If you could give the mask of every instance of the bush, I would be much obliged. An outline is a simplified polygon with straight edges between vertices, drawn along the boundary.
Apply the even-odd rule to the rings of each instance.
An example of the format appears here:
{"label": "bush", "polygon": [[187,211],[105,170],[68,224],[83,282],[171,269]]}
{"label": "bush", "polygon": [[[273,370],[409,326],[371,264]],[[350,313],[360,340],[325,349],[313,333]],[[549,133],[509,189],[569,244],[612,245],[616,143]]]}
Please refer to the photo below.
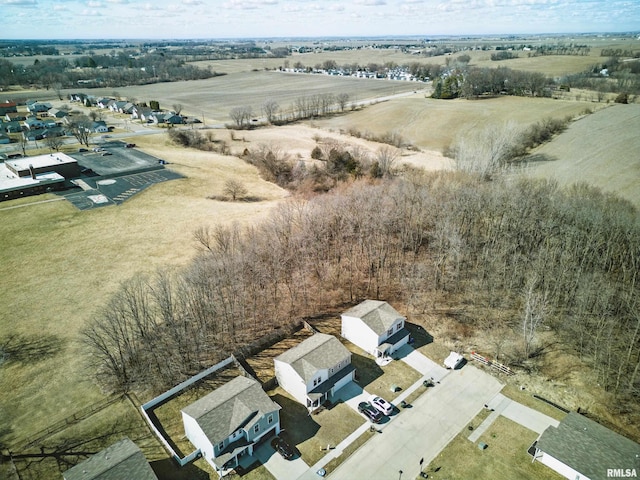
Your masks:
{"label": "bush", "polygon": [[615,99],[615,103],[626,104],[628,104],[628,93],[624,92],[618,94]]}
{"label": "bush", "polygon": [[311,153],[311,158],[317,160],[321,160],[323,157],[322,151],[319,146],[315,146]]}

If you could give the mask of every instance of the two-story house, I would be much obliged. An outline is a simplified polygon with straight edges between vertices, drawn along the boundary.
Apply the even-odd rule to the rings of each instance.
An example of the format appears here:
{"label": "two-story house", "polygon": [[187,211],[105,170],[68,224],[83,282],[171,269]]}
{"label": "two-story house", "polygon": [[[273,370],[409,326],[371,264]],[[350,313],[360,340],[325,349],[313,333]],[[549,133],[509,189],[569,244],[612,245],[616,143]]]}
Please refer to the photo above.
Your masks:
{"label": "two-story house", "polygon": [[325,401],[330,399],[338,390],[354,379],[355,375],[355,369],[351,363],[351,353],[338,339],[331,335],[316,333],[296,346],[288,350],[274,359],[275,373],[280,386],[311,411],[320,407]]}
{"label": "two-story house", "polygon": [[182,410],[183,423],[186,436],[196,448],[200,450],[203,457],[216,471],[221,478],[239,464],[239,458],[246,455],[253,455],[254,446],[264,437],[280,433],[279,405],[272,401],[255,379],[242,377],[237,377]]}
{"label": "two-story house", "polygon": [[405,318],[385,301],[366,300],[343,313],[341,317],[341,335],[378,359],[388,357],[409,341],[409,332],[405,327]]}

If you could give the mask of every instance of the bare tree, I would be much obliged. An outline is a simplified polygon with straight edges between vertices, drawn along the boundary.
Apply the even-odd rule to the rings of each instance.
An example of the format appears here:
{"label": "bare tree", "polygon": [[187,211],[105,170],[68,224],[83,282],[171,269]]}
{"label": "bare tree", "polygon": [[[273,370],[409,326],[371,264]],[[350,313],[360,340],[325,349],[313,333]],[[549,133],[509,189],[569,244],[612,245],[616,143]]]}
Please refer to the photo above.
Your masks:
{"label": "bare tree", "polygon": [[69,125],[70,130],[79,143],[84,145],[89,146],[92,133],[92,122],[90,118],[85,115],[81,115],[76,117],[75,117]]}
{"label": "bare tree", "polygon": [[26,156],[26,150],[28,143],[28,139],[24,131],[23,131],[21,135],[18,138],[18,143],[22,151],[23,156]]}
{"label": "bare tree", "polygon": [[396,148],[389,146],[384,146],[379,148],[377,152],[375,157],[378,167],[378,173],[380,177],[386,177],[391,175],[394,166],[399,156],[399,152]]}
{"label": "bare tree", "polygon": [[348,94],[343,92],[337,95],[336,98],[337,101],[341,112],[345,112],[344,111],[349,100],[349,96]]}
{"label": "bare tree", "polygon": [[466,132],[459,137],[453,148],[456,168],[470,173],[476,173],[484,177],[489,178],[508,167],[521,141],[521,128],[513,122],[509,122],[501,126],[490,125],[485,128]]}
{"label": "bare tree", "polygon": [[224,193],[232,198],[232,201],[236,201],[237,199],[245,196],[248,192],[244,184],[238,180],[234,179],[228,179],[224,185]]}
{"label": "bare tree", "polygon": [[181,112],[183,108],[182,104],[178,103],[174,103],[172,106],[173,109],[176,115],[180,115]]}
{"label": "bare tree", "polygon": [[49,149],[53,151],[53,150],[58,151],[63,144],[64,143],[62,137],[57,135],[47,135],[45,139],[45,143]]}
{"label": "bare tree", "polygon": [[272,99],[269,99],[264,102],[262,106],[262,111],[266,118],[269,123],[273,123],[280,109],[278,102]]}
{"label": "bare tree", "polygon": [[246,128],[250,125],[251,119],[253,115],[253,110],[251,106],[242,106],[240,107],[236,107],[231,110],[229,114],[231,118],[234,122],[238,128]]}
{"label": "bare tree", "polygon": [[544,294],[539,292],[535,289],[537,281],[530,280],[526,288],[524,296],[523,318],[522,322],[524,351],[524,358],[528,359],[532,353],[533,348],[535,344],[538,329],[547,318],[549,311],[548,301],[546,291]]}

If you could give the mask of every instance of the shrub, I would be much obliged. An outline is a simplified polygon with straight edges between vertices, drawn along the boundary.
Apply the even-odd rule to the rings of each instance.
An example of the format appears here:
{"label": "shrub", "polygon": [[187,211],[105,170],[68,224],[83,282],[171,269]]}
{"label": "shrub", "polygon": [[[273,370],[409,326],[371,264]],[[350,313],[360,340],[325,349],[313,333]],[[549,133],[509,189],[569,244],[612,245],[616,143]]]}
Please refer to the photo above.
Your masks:
{"label": "shrub", "polygon": [[618,94],[615,99],[615,103],[626,104],[628,104],[628,93],[624,92]]}
{"label": "shrub", "polygon": [[311,157],[312,159],[321,160],[323,157],[322,151],[319,146],[315,146],[311,153]]}

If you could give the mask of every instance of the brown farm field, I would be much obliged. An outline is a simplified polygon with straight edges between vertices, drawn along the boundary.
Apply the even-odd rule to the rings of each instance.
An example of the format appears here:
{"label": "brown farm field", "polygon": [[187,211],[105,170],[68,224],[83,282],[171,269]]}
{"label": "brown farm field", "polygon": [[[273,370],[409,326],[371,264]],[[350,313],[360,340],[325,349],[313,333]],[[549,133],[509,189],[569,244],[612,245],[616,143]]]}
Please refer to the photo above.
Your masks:
{"label": "brown farm field", "polygon": [[615,105],[587,116],[569,126],[568,130],[548,143],[538,148],[532,155],[532,161],[527,172],[534,176],[554,179],[564,186],[580,181],[599,187],[605,191],[616,194],[632,202],[636,207],[640,207],[640,137],[640,104]]}

